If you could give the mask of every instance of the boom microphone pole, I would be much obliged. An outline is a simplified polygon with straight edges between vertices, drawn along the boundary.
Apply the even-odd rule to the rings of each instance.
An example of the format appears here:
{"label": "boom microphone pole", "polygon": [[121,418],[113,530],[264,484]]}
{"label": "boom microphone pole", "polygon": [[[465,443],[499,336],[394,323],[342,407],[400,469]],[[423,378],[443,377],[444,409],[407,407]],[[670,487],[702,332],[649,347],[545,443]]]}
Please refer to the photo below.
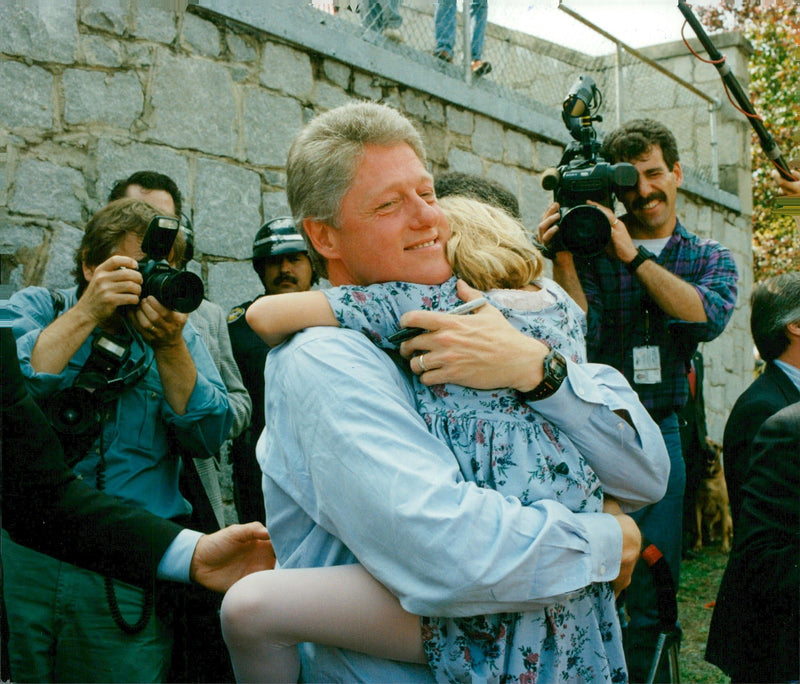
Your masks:
{"label": "boom microphone pole", "polygon": [[716,48],[689,6],[682,0],[678,0],[678,8],[692,28],[721,77],[728,91],[732,93],[742,110],[747,116],[748,120],[758,136],[762,149],[784,179],[791,181],[796,180],[790,171],[788,165],[781,156],[781,152],[776,142],[766,129],[762,120],[755,111],[752,104],[721,53]]}

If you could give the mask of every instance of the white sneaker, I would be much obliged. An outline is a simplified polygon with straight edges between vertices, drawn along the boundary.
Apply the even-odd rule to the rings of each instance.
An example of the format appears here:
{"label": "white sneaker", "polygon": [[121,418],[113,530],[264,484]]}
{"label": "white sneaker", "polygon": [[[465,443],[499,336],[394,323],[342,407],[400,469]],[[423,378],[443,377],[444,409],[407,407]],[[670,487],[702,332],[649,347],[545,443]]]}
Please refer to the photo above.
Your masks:
{"label": "white sneaker", "polygon": [[384,37],[395,42],[399,43],[403,42],[403,38],[401,33],[399,29],[395,28],[385,28],[382,33]]}

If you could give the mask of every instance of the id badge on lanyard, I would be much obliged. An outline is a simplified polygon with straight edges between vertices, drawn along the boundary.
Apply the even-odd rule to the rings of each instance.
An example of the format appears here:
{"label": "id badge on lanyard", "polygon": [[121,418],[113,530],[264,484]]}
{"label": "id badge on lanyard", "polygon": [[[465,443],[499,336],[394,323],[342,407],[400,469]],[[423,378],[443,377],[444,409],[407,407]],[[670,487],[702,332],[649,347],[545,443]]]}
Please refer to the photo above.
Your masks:
{"label": "id badge on lanyard", "polygon": [[650,336],[650,320],[649,309],[645,309],[645,345],[634,347],[632,351],[633,357],[633,381],[637,384],[657,384],[661,382],[660,351],[658,345],[652,345],[648,344]]}

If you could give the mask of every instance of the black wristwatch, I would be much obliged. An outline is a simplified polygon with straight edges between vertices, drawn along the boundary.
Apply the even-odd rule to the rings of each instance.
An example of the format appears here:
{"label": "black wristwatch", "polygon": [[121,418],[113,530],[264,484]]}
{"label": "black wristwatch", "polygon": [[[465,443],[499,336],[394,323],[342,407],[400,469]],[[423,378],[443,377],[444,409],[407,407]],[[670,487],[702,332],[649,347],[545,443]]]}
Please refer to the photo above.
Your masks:
{"label": "black wristwatch", "polygon": [[543,364],[544,372],[544,376],[542,380],[536,387],[529,391],[525,392],[518,392],[519,398],[524,401],[537,401],[548,397],[554,394],[562,384],[568,373],[566,360],[557,350],[551,350],[545,358]]}
{"label": "black wristwatch", "polygon": [[644,247],[639,245],[637,252],[637,254],[631,262],[624,264],[629,273],[633,275],[641,264],[645,261],[651,259],[655,259],[655,255]]}

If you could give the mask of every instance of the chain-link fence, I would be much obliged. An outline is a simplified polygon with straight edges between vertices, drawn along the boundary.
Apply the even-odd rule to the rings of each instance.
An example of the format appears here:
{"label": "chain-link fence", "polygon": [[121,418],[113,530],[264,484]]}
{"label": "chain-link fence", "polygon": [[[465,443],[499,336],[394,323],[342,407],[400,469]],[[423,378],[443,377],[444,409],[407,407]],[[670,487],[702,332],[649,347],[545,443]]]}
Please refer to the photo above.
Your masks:
{"label": "chain-link fence", "polygon": [[[609,130],[625,120],[640,117],[653,117],[667,125],[677,136],[682,164],[691,175],[718,186],[719,181],[716,113],[719,107],[715,99],[597,27],[591,26],[597,35],[592,48],[599,56],[583,53],[524,33],[486,22],[488,0],[334,0],[298,0],[333,15],[335,21],[348,21],[361,26],[363,38],[373,43],[378,42],[390,49],[401,46],[437,57],[442,71],[456,78],[463,78],[477,87],[491,88],[501,97],[524,98],[534,109],[551,111],[558,118],[565,96],[579,75],[588,75],[594,80],[604,99],[600,130]],[[567,8],[576,28],[589,23]],[[464,4],[470,20],[465,26],[463,19]]]}

